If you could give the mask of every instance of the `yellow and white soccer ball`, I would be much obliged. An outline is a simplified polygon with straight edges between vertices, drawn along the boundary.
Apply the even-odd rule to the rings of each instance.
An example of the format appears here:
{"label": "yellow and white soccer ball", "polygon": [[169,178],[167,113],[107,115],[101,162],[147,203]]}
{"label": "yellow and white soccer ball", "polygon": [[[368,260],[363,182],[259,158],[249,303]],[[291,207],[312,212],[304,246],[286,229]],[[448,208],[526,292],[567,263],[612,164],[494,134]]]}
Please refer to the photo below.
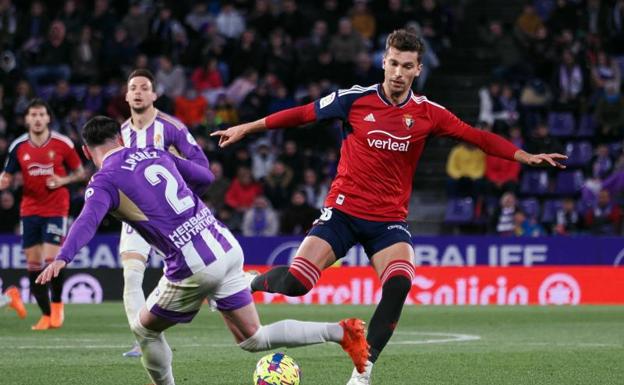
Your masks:
{"label": "yellow and white soccer ball", "polygon": [[290,357],[282,353],[272,353],[261,358],[257,364],[253,376],[253,385],[299,385],[300,383],[301,370],[295,361]]}

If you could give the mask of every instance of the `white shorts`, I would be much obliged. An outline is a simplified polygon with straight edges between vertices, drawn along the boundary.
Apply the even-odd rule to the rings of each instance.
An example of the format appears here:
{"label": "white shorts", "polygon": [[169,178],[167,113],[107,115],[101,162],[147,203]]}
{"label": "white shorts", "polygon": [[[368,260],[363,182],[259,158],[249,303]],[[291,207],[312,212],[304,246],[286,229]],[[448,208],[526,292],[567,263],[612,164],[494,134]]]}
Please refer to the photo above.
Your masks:
{"label": "white shorts", "polygon": [[207,296],[216,301],[218,310],[229,311],[241,308],[253,302],[248,283],[244,276],[243,267],[244,257],[240,245],[236,242],[226,254],[193,275],[180,281],[174,282],[169,281],[165,276],[161,278],[157,286],[148,297],[146,301],[146,307],[151,313],[171,321],[181,323],[189,323],[198,312]]}
{"label": "white shorts", "polygon": [[139,233],[134,230],[131,226],[124,222],[122,222],[122,228],[120,237],[119,252],[121,254],[126,252],[130,252],[137,253],[144,257],[145,261],[148,259],[151,248],[150,244],[145,241]]}

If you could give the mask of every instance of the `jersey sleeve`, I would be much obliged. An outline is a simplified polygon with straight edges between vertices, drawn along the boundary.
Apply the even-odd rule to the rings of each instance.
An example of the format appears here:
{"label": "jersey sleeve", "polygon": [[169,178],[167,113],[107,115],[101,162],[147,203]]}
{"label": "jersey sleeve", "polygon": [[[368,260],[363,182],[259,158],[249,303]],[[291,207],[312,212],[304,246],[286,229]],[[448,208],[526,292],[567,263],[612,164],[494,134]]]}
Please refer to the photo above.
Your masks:
{"label": "jersey sleeve", "polygon": [[442,107],[431,103],[430,115],[433,121],[434,126],[433,133],[436,135],[447,136],[470,143],[478,147],[487,154],[514,161],[514,155],[519,149],[509,141],[497,135],[490,132],[474,128],[461,120],[449,111]]}
{"label": "jersey sleeve", "polygon": [[75,148],[76,147],[65,145],[65,151],[64,162],[71,171],[75,170],[82,166],[81,160]]}
{"label": "jersey sleeve", "polygon": [[322,120],[338,118],[338,119],[347,120],[351,106],[358,97],[362,96],[361,91],[350,89],[340,89],[319,99],[314,102],[314,107],[317,120]]}
{"label": "jersey sleeve", "polygon": [[186,127],[178,127],[175,131],[173,144],[183,157],[203,167],[208,168],[209,164],[208,160],[202,149],[197,143],[192,135]]}
{"label": "jersey sleeve", "polygon": [[107,213],[118,205],[109,188],[104,187],[103,183],[91,182],[87,188],[85,194],[85,204],[80,214],[73,224],[56,259],[64,261],[67,263],[71,262],[79,250],[86,245],[94,236],[100,224]]}
{"label": "jersey sleeve", "polygon": [[173,161],[178,171],[186,183],[192,191],[200,195],[204,192],[207,187],[214,181],[214,176],[210,169],[188,160],[177,157],[167,154]]}
{"label": "jersey sleeve", "polygon": [[14,174],[19,171],[20,171],[20,165],[18,160],[17,151],[17,150],[19,146],[14,146],[16,147],[12,148],[7,157],[4,167],[4,172],[6,172],[10,174]]}

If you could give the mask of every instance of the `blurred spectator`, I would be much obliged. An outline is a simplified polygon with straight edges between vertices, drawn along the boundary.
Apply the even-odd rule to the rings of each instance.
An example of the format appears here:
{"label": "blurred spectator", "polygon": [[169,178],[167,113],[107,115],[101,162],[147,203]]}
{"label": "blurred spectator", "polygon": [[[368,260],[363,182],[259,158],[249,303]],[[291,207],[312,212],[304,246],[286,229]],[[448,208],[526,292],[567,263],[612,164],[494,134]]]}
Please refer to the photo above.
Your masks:
{"label": "blurred spectator", "polygon": [[267,74],[270,73],[276,77],[283,83],[291,87],[293,86],[296,61],[295,53],[290,38],[280,29],[276,29],[271,33],[269,41],[269,47],[266,59],[265,67]]}
{"label": "blurred spectator", "polygon": [[448,19],[436,0],[422,0],[419,7],[416,12],[416,17],[423,30],[422,36],[428,40],[432,44],[434,51],[441,52],[443,48],[449,47],[448,34]]}
{"label": "blurred spectator", "polygon": [[110,99],[108,104],[106,110],[107,115],[121,124],[130,116],[130,108],[126,100],[127,86],[125,82],[124,82],[119,89],[117,94]]}
{"label": "blurred spectator", "polygon": [[231,2],[224,2],[221,7],[221,10],[216,19],[216,25],[219,33],[229,39],[237,39],[245,29],[245,21],[241,15]]}
{"label": "blurred spectator", "polygon": [[294,107],[296,105],[294,100],[288,93],[288,89],[283,85],[279,85],[275,91],[274,95],[270,98],[268,108],[268,112],[272,113]]}
{"label": "blurred spectator", "polygon": [[519,210],[514,213],[513,219],[514,223],[514,235],[520,237],[539,237],[545,235],[545,231],[542,226],[538,223],[535,218],[527,218],[526,214],[523,211]]}
{"label": "blurred spectator", "polygon": [[302,153],[298,150],[298,146],[296,142],[292,140],[287,140],[284,144],[284,148],[282,153],[279,158],[293,173],[293,179],[294,183],[299,183],[302,179],[304,167],[304,163]]}
{"label": "blurred spectator", "polygon": [[276,209],[282,209],[288,203],[293,187],[293,170],[286,166],[281,160],[275,161],[271,170],[264,179],[264,193]]}
{"label": "blurred spectator", "polygon": [[606,92],[606,88],[619,89],[622,79],[620,69],[617,62],[609,55],[604,51],[600,51],[597,56],[596,63],[591,66],[591,74],[596,93],[601,96]]}
{"label": "blurred spectator", "polygon": [[549,105],[551,98],[551,94],[547,85],[541,80],[536,78],[527,82],[522,88],[520,94],[520,101],[523,111],[523,125],[525,128],[530,130],[536,127],[539,122],[544,119],[546,113],[546,109]]}
{"label": "blurred spectator", "polygon": [[170,57],[163,55],[159,59],[159,68],[155,75],[155,81],[157,89],[157,94],[164,94],[173,99],[183,94],[183,93],[186,88],[186,77],[184,73],[184,69],[179,65],[174,65]]}
{"label": "blurred spectator", "polygon": [[274,163],[276,159],[276,156],[272,150],[269,141],[265,139],[261,139],[256,142],[255,146],[255,150],[252,156],[252,175],[256,180],[260,180],[267,176],[270,171],[273,167]]}
{"label": "blurred spectator", "polygon": [[139,1],[131,1],[127,14],[123,18],[120,25],[128,34],[133,44],[137,46],[144,42],[148,36],[150,16],[145,12]]}
{"label": "blurred spectator", "polygon": [[217,98],[214,108],[216,116],[220,120],[221,124],[228,126],[234,125],[238,123],[239,121],[237,110],[227,98],[225,94],[220,94]]}
{"label": "blurred spectator", "polygon": [[514,234],[515,225],[514,224],[514,215],[518,210],[516,196],[511,191],[503,194],[500,200],[500,206],[497,207],[491,219],[492,232],[500,236],[510,236]]}
{"label": "blurred spectator", "polygon": [[94,36],[98,39],[102,41],[106,40],[113,35],[113,32],[117,24],[117,17],[110,6],[109,0],[95,0],[94,2],[93,9],[89,23],[93,30]]}
{"label": "blurred spectator", "polygon": [[18,19],[16,10],[12,3],[12,0],[4,0],[0,2],[0,20],[3,20],[0,23],[0,38],[1,46],[5,46],[10,47],[14,46],[14,39],[17,32],[18,24]]}
{"label": "blurred spectator", "polygon": [[204,98],[193,88],[188,88],[184,94],[179,96],[175,100],[175,114],[188,128],[195,128],[202,123],[205,115],[205,111],[208,107],[208,104]]}
{"label": "blurred spectator", "polygon": [[194,3],[190,12],[186,16],[184,20],[186,24],[196,33],[201,33],[205,28],[209,24],[214,23],[212,15],[208,12],[208,8],[206,2],[198,2]]}
{"label": "blurred spectator", "polygon": [[238,167],[236,178],[235,178],[230,185],[225,195],[225,203],[230,207],[240,212],[242,212],[251,207],[257,196],[262,195],[262,186],[253,180],[250,169],[247,167]]}
{"label": "blurred spectator", "polygon": [[230,100],[237,106],[241,103],[250,92],[257,86],[258,76],[258,72],[254,69],[248,68],[242,75],[235,79],[227,89],[226,96]]}
{"label": "blurred spectator", "polygon": [[513,73],[521,59],[521,53],[515,41],[511,35],[505,31],[503,24],[498,20],[491,20],[487,29],[481,29],[480,34],[483,45],[483,50],[480,54],[481,56],[492,59],[496,61],[496,66],[494,70],[494,74],[501,78],[509,79],[514,77]]}
{"label": "blurred spectator", "polygon": [[336,79],[339,79],[340,84],[344,86],[347,85],[348,81],[340,81],[342,79],[349,79],[352,69],[354,61],[358,52],[366,51],[366,47],[364,41],[360,35],[353,30],[351,22],[347,17],[340,20],[338,33],[332,37],[329,48],[336,65]]}
{"label": "blurred spectator", "polygon": [[573,53],[569,50],[565,50],[562,55],[561,63],[556,71],[553,84],[555,92],[555,108],[562,110],[574,111],[579,108],[581,101],[582,93],[586,82],[584,78],[583,72],[576,60]]}
{"label": "blurred spectator", "polygon": [[63,120],[68,115],[69,111],[77,106],[77,102],[75,98],[72,94],[69,84],[66,80],[59,80],[56,85],[55,89],[48,103],[50,107],[54,113],[56,119]]}
{"label": "blurred spectator", "polygon": [[305,195],[303,191],[295,191],[292,195],[289,206],[284,209],[281,216],[280,234],[289,235],[305,235],[312,225],[315,220],[319,215],[319,211],[307,203]]}
{"label": "blurred spectator", "polygon": [[247,25],[252,28],[262,37],[267,38],[270,32],[274,27],[276,23],[275,19],[271,11],[270,4],[269,0],[256,0],[253,11],[249,15]]}
{"label": "blurred spectator", "polygon": [[[257,37],[255,31],[248,29],[241,34],[239,43],[234,46],[230,61],[230,72],[229,77],[234,78],[238,77],[253,63],[257,63],[255,68],[263,69],[266,58],[266,50],[262,43]],[[216,69],[216,59],[209,57],[208,62],[215,60],[215,64],[210,67]]]}
{"label": "blurred spectator", "polygon": [[155,55],[161,54],[171,56],[173,60],[178,60],[182,50],[188,43],[186,32],[183,26],[173,15],[172,9],[167,6],[163,6],[158,13],[158,17],[153,20],[150,29],[150,33],[146,49],[148,53]]}
{"label": "blurred spectator", "polygon": [[600,190],[596,204],[585,213],[585,221],[590,232],[595,235],[619,235],[621,230],[622,215],[620,207],[612,202],[610,194],[608,190]]}
{"label": "blurred spectator", "polygon": [[409,14],[403,9],[401,0],[387,0],[387,6],[378,14],[377,23],[377,29],[384,40],[386,35],[390,33],[396,29],[404,26],[410,18]]}
{"label": "blurred spectator", "polygon": [[[422,92],[429,76],[434,68],[439,67],[440,63],[439,58],[426,37],[422,37],[424,48],[424,52],[420,60],[422,66],[420,75],[416,78],[416,91]],[[420,25],[416,22],[409,22],[406,27],[413,30],[417,35],[422,36],[422,30]],[[385,52],[385,46],[382,47],[382,56]],[[379,58],[379,63],[381,63],[383,59]]]}
{"label": "blurred spectator", "polygon": [[448,158],[446,168],[449,177],[448,186],[448,194],[452,197],[461,197],[470,196],[475,198],[480,194],[479,182],[484,176],[486,167],[485,162],[485,154],[479,149],[472,145],[465,143],[458,143],[451,151]]}
{"label": "blurred spectator", "polygon": [[610,155],[609,148],[607,145],[603,144],[596,147],[596,153],[591,162],[591,175],[595,178],[603,180],[612,172],[614,165],[613,160]]}
{"label": "blurred spectator", "polygon": [[282,11],[277,18],[277,25],[282,28],[285,32],[295,40],[305,35],[309,29],[307,17],[299,10],[296,0],[282,0]]}
{"label": "blurred spectator", "polygon": [[41,49],[36,58],[35,65],[27,68],[25,72],[30,82],[36,87],[41,83],[46,83],[53,82],[59,79],[65,80],[69,80],[71,73],[71,69],[68,64],[68,58],[71,58],[72,54],[71,46],[66,40],[65,25],[59,20],[52,22],[48,35],[48,39],[41,45]]}
{"label": "blurred spectator", "polygon": [[78,41],[82,29],[84,25],[85,21],[81,13],[77,8],[75,0],[65,0],[62,10],[58,16],[58,20],[60,20],[65,25],[67,34],[67,38],[69,42],[74,43]]}
{"label": "blurred spectator", "polygon": [[95,81],[99,75],[100,51],[99,46],[93,39],[91,27],[85,25],[80,31],[79,39],[73,49],[72,58],[72,80],[81,83],[91,81]]}
{"label": "blurred spectator", "polygon": [[537,13],[532,3],[526,3],[523,8],[522,12],[515,21],[515,29],[516,37],[526,46],[530,45],[533,39],[537,39],[538,31],[544,27],[544,25],[541,19]]}
{"label": "blurred spectator", "polygon": [[221,163],[213,160],[210,164],[210,169],[215,177],[214,181],[207,188],[203,196],[204,200],[213,212],[217,213],[225,206],[225,196],[230,184],[230,180],[223,175],[223,168]]}
{"label": "blurred spectator", "polygon": [[370,55],[366,52],[360,52],[357,56],[356,61],[356,65],[354,70],[353,79],[353,84],[364,85],[369,85],[377,83],[383,79],[380,79],[381,73],[378,69],[373,67],[372,59]]}
{"label": "blurred spectator", "polygon": [[354,0],[353,6],[349,12],[350,19],[354,30],[358,32],[364,39],[370,40],[374,37],[376,30],[376,20],[367,4],[367,0]]}
{"label": "blurred spectator", "polygon": [[562,204],[562,207],[557,210],[556,215],[556,222],[554,228],[554,233],[558,235],[574,235],[579,234],[583,227],[582,217],[576,209],[574,199],[570,198],[565,198]]}
{"label": "blurred spectator", "polygon": [[624,100],[621,96],[619,89],[612,85],[608,87],[607,86],[605,95],[598,101],[595,112],[596,120],[599,125],[599,139],[602,141],[614,141],[621,137],[624,132]]}
{"label": "blurred spectator", "polygon": [[246,210],[243,217],[242,232],[244,236],[272,236],[277,235],[279,227],[279,220],[277,215],[267,198],[261,195],[256,197],[252,207]]}
{"label": "blurred spectator", "polygon": [[339,7],[338,0],[324,0],[322,8],[319,13],[317,19],[324,20],[326,21],[329,28],[331,34],[336,33],[339,27],[339,22],[343,15]]}
{"label": "blurred spectator", "polygon": [[193,87],[201,93],[210,90],[222,89],[223,85],[223,82],[219,71],[217,67],[217,62],[216,58],[211,58],[203,65],[195,69],[191,76],[191,80]]}
{"label": "blurred spectator", "polygon": [[555,9],[552,12],[548,20],[548,26],[556,33],[558,33],[565,29],[576,30],[578,25],[578,15],[575,3],[567,0],[557,0]]}
{"label": "blurred spectator", "polygon": [[304,172],[303,184],[298,187],[298,190],[305,194],[306,201],[308,205],[319,210],[324,207],[324,203],[328,190],[328,186],[319,182],[317,172],[312,168],[306,168]]}
{"label": "blurred spectator", "polygon": [[19,211],[19,206],[15,199],[13,195],[10,191],[2,191],[0,194],[0,218],[3,218],[0,222],[0,234],[15,234],[20,220]]}
{"label": "blurred spectator", "polygon": [[[144,55],[137,55],[137,50],[126,29],[120,26],[115,29],[113,39],[107,39],[105,50],[105,57],[104,66],[108,75],[113,76],[122,77],[129,69],[135,58],[135,68],[147,68],[147,57]],[[141,61],[145,61],[145,63],[141,63]]]}
{"label": "blurred spectator", "polygon": [[17,25],[16,42],[20,50],[23,54],[28,64],[34,64],[35,55],[39,54],[40,48],[44,41],[46,33],[48,32],[49,20],[45,12],[43,1],[36,0],[31,3],[29,13],[22,15]]}
{"label": "blurred spectator", "polygon": [[563,147],[561,143],[557,139],[550,136],[548,126],[544,123],[540,123],[537,127],[533,132],[533,136],[528,140],[526,148],[529,153],[539,154],[544,153],[560,153],[563,151]]}

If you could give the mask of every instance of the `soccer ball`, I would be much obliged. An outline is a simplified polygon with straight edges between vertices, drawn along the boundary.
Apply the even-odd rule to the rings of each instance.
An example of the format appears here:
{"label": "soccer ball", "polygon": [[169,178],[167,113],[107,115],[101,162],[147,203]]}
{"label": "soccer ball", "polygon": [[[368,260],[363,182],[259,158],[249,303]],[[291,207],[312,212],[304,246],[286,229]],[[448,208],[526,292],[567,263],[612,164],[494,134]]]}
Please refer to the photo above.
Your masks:
{"label": "soccer ball", "polygon": [[261,358],[257,364],[253,376],[253,385],[299,385],[301,372],[299,367],[293,359],[283,353],[272,353]]}

